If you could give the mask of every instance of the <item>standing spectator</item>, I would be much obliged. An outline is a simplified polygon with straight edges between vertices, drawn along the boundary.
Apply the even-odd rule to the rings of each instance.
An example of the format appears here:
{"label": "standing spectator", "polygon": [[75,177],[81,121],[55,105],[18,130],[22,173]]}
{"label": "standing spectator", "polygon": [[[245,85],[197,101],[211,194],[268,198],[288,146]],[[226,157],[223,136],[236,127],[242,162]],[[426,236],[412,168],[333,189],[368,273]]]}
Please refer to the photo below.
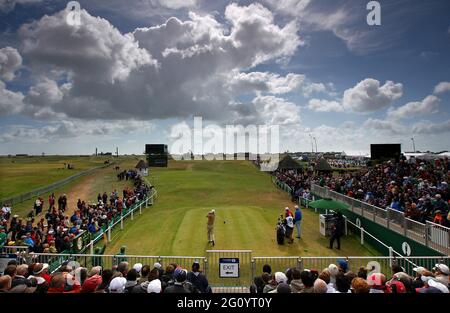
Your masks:
{"label": "standing spectator", "polygon": [[436,264],[434,269],[435,279],[439,282],[445,285],[445,286],[449,286],[449,268],[447,265],[440,263],[442,264]]}
{"label": "standing spectator", "polygon": [[28,265],[26,264],[20,264],[22,265],[18,265],[16,269],[16,274],[13,279],[12,282],[12,287],[10,288],[13,288],[19,285],[25,285],[29,287],[31,287],[31,282],[25,277],[28,273]]}
{"label": "standing spectator", "polygon": [[301,237],[301,227],[302,213],[299,207],[299,206],[296,205],[295,208],[295,216],[294,220],[297,232],[297,238],[300,239]]}
{"label": "standing spectator", "polygon": [[48,199],[49,205],[49,210],[53,210],[55,203],[55,196],[53,192],[49,197]]}
{"label": "standing spectator", "polygon": [[192,271],[187,274],[187,281],[191,283],[194,287],[194,291],[196,291],[200,293],[211,293],[211,289],[209,285],[208,281],[205,275],[200,272],[200,265],[198,262],[194,262],[192,266]]}
{"label": "standing spectator", "polygon": [[344,220],[343,216],[341,212],[337,212],[335,222],[332,227],[332,236],[331,234],[329,249],[333,249],[334,242],[336,239],[337,243],[337,248],[339,251],[341,246],[340,243],[340,238],[343,234],[344,228]]}
{"label": "standing spectator", "polygon": [[187,277],[186,271],[181,269],[177,269],[175,272],[174,277],[175,280],[173,284],[167,287],[164,291],[164,293],[190,293],[190,291],[185,285]]}
{"label": "standing spectator", "polygon": [[0,276],[0,294],[3,293],[7,293],[11,288],[11,284],[12,280],[10,276],[8,275],[2,275],[4,276]]}
{"label": "standing spectator", "polygon": [[304,288],[303,281],[302,283],[301,277],[301,273],[299,269],[296,268],[292,270],[292,278],[293,278],[290,283],[290,288],[291,286],[292,293],[297,293],[301,292]]}
{"label": "standing spectator", "polygon": [[327,293],[327,289],[328,290],[326,282],[319,278],[315,280],[313,288],[313,292],[315,293],[319,293],[323,294]]}
{"label": "standing spectator", "polygon": [[213,246],[215,245],[214,228],[215,216],[215,211],[213,208],[207,215],[208,220],[207,223],[207,229],[208,243],[212,243],[212,247]]}

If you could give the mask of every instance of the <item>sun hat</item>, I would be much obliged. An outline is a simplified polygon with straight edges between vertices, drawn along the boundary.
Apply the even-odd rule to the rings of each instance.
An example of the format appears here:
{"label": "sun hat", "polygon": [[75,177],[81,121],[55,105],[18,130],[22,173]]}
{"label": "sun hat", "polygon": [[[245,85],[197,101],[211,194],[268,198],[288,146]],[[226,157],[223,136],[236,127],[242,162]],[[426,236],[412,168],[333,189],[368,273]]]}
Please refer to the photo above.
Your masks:
{"label": "sun hat", "polygon": [[157,269],[161,269],[162,267],[163,266],[159,263],[158,262],[154,263],[153,267]]}
{"label": "sun hat", "polygon": [[419,266],[420,267],[415,267],[414,266],[413,271],[419,273],[417,274],[422,274],[425,270],[426,272],[426,268]]}
{"label": "sun hat", "polygon": [[147,293],[161,293],[162,288],[161,285],[161,281],[158,279],[154,279],[156,280],[152,280],[148,285],[147,289]]}
{"label": "sun hat", "polygon": [[43,271],[49,267],[49,264],[45,263],[38,263],[34,266],[33,271],[33,275],[38,275],[42,273]]}

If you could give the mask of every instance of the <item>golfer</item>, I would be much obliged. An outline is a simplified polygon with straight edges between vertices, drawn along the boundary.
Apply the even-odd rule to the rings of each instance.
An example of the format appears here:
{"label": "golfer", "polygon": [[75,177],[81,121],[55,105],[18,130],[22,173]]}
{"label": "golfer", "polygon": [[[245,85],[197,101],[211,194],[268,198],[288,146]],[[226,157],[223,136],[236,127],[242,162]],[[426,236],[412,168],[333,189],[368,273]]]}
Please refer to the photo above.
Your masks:
{"label": "golfer", "polygon": [[213,209],[206,216],[208,220],[207,223],[207,229],[208,243],[212,243],[212,247],[213,246],[215,245],[214,230],[215,214],[215,210]]}

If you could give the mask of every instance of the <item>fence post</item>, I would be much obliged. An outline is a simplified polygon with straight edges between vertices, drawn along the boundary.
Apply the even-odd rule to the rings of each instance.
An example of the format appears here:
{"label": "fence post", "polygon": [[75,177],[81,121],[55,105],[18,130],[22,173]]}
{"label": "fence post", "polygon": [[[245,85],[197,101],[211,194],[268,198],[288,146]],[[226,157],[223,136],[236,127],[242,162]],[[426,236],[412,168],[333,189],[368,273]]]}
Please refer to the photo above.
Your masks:
{"label": "fence post", "polygon": [[431,226],[427,223],[425,225],[425,246],[428,246],[429,235],[430,229],[429,227]]}
{"label": "fence post", "polygon": [[256,264],[254,259],[252,257],[251,262],[251,281],[252,283],[254,279],[256,274]]}
{"label": "fence post", "polygon": [[404,232],[404,236],[407,237],[407,220],[403,215],[403,224]]}
{"label": "fence post", "polygon": [[392,263],[393,253],[393,249],[390,245],[389,248],[389,264],[392,269]]}
{"label": "fence post", "polygon": [[361,245],[364,245],[364,228],[362,227],[360,228],[361,236],[360,234],[361,240]]}
{"label": "fence post", "polygon": [[387,228],[390,229],[390,216],[389,211],[390,213],[389,207],[386,211],[386,218],[387,224]]}
{"label": "fence post", "polygon": [[131,220],[135,219],[134,218],[134,209],[132,209],[131,212]]}
{"label": "fence post", "polygon": [[121,223],[120,221],[121,226],[121,230],[123,230],[123,216],[121,213]]}
{"label": "fence post", "polygon": [[348,223],[347,218],[348,217],[344,217],[345,225],[345,229],[344,227],[345,231],[345,234],[347,237],[348,233],[348,228],[347,221]]}
{"label": "fence post", "polygon": [[109,226],[108,231],[108,242],[111,242],[111,226]]}
{"label": "fence post", "polygon": [[[141,216],[142,212],[142,202],[139,207],[139,213]],[[147,200],[146,199],[146,201],[147,201]]]}

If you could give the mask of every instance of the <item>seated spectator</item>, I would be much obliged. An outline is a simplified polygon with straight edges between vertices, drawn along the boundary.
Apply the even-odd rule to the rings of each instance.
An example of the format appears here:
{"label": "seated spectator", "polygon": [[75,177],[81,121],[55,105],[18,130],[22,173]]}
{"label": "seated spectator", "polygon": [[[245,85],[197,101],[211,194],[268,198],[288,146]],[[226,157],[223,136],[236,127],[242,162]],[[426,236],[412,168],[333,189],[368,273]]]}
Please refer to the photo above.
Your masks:
{"label": "seated spectator", "polygon": [[124,293],[131,293],[132,289],[137,285],[137,271],[133,268],[127,272],[126,279],[126,283]]}
{"label": "seated spectator", "polygon": [[31,282],[24,276],[28,274],[28,265],[26,264],[22,264],[18,266],[17,265],[16,273],[12,281],[12,287],[10,288],[13,288],[19,285],[25,285],[29,287],[31,287]]}
{"label": "seated spectator", "polygon": [[335,279],[336,279],[336,283],[335,284],[336,288],[336,292],[334,293],[351,293],[350,288],[350,283],[344,273],[340,272],[338,272]]}
{"label": "seated spectator", "polygon": [[445,286],[449,286],[449,268],[447,265],[440,263],[442,264],[436,264],[434,270],[434,274],[436,281],[437,281],[445,285]]}
{"label": "seated spectator", "polygon": [[12,281],[11,276],[7,275],[2,275],[4,276],[0,276],[0,293],[8,293],[12,286]]}
{"label": "seated spectator", "polygon": [[125,292],[125,288],[127,281],[128,280],[124,277],[116,277],[112,279],[109,285],[109,293],[123,293]]}
{"label": "seated spectator", "polygon": [[316,293],[328,293],[328,287],[326,282],[319,278],[314,281],[313,292]]}
{"label": "seated spectator", "polygon": [[300,275],[304,288],[299,292],[302,293],[313,293],[314,291],[314,281],[315,279],[311,271],[309,270],[303,270]]}
{"label": "seated spectator", "polygon": [[188,286],[186,286],[187,276],[187,271],[177,268],[175,272],[174,273],[174,283],[168,286],[164,291],[164,293],[191,293],[191,292]]}
{"label": "seated spectator", "polygon": [[367,294],[370,292],[370,288],[366,280],[362,278],[357,277],[353,279],[351,283],[351,286],[353,293],[358,294]]}
{"label": "seated spectator", "polygon": [[384,274],[380,273],[373,273],[367,278],[367,282],[370,288],[370,293],[389,293],[389,291],[386,287],[386,284],[387,280]]}

